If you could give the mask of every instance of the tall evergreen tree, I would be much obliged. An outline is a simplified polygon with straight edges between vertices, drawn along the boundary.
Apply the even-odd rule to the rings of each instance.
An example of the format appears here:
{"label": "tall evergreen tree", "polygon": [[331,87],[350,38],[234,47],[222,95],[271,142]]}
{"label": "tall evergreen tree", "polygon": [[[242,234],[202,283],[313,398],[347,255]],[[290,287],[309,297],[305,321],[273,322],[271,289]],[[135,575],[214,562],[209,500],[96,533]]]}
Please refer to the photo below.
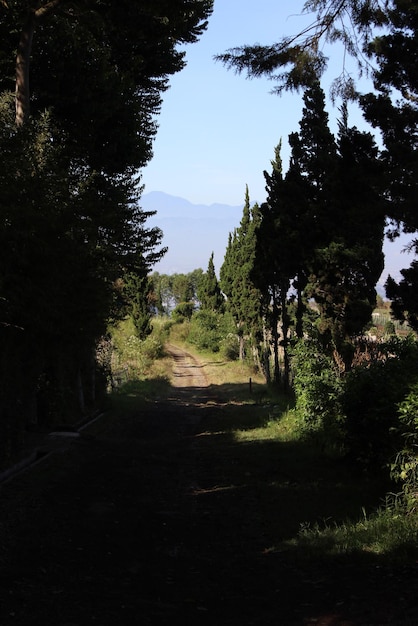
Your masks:
{"label": "tall evergreen tree", "polygon": [[315,252],[310,292],[319,306],[320,316],[320,331],[325,343],[336,350],[346,369],[351,367],[353,351],[353,337],[362,332],[365,326],[371,319],[371,315],[376,303],[376,284],[383,270],[384,258],[382,251],[385,221],[385,207],[382,190],[382,173],[378,156],[378,150],[373,138],[369,133],[361,133],[355,128],[349,128],[347,108],[343,106],[342,117],[339,123],[338,153],[333,174],[335,178],[331,189],[330,202],[332,210],[329,214],[329,241],[322,240]]}
{"label": "tall evergreen tree", "polygon": [[[391,221],[391,236],[396,237],[402,230],[408,233],[418,233],[418,222],[416,210],[418,199],[418,86],[417,78],[418,56],[418,3],[414,0],[396,0],[391,5],[387,30],[370,44],[368,51],[371,57],[377,61],[377,68],[374,74],[374,83],[378,94],[368,94],[360,99],[366,119],[381,131],[384,147],[382,156],[386,169],[385,178],[389,184],[387,194],[390,201],[388,205],[388,214]],[[416,296],[418,285],[416,268],[417,263],[415,259],[409,268],[402,271],[402,280],[398,283],[390,276],[386,286],[386,294],[393,302],[392,311],[395,317],[401,321],[408,319],[414,328],[418,312]],[[414,239],[415,252],[418,253],[418,240]]]}
{"label": "tall evergreen tree", "polygon": [[152,332],[151,317],[151,303],[152,297],[151,292],[152,286],[152,282],[146,271],[142,271],[142,277],[138,268],[135,273],[130,272],[125,275],[123,281],[123,294],[127,302],[127,309],[135,327],[136,335],[140,340],[144,340]]}
{"label": "tall evergreen tree", "polygon": [[256,362],[261,368],[259,349],[263,342],[263,300],[261,292],[254,284],[252,277],[255,256],[256,238],[255,232],[260,220],[259,208],[255,204],[251,209],[248,188],[247,186],[242,218],[239,227],[235,229],[234,233],[230,234],[224,260],[220,270],[220,286],[227,299],[226,305],[235,320],[240,346],[240,358],[243,359],[245,355],[245,345],[247,342],[253,351]]}
{"label": "tall evergreen tree", "polygon": [[[373,78],[374,92],[361,96],[351,74],[345,68],[345,56],[341,65],[343,71],[336,77],[331,91],[333,96],[342,95],[344,99],[358,99],[363,109],[366,120],[380,130],[384,145],[383,157],[385,166],[386,195],[391,201],[387,206],[388,217],[392,222],[392,235],[396,236],[400,229],[410,233],[418,232],[418,223],[415,209],[418,196],[417,123],[418,119],[417,70],[417,47],[418,5],[416,0],[308,0],[303,5],[303,13],[316,12],[316,19],[309,27],[293,35],[283,37],[280,41],[271,45],[241,46],[218,56],[227,66],[252,77],[267,75],[276,81],[276,91],[293,90],[310,86],[313,80],[325,71],[330,57],[324,50],[324,44],[343,43],[344,51],[356,59],[361,75],[365,73]],[[397,311],[408,283],[412,291],[418,286],[410,281],[415,274],[412,266],[408,281],[404,282],[401,290],[396,295],[396,281],[390,280],[390,297],[398,297]],[[414,299],[412,294],[407,298],[410,306]]]}
{"label": "tall evergreen tree", "polygon": [[197,293],[201,309],[216,312],[222,312],[224,308],[225,302],[224,298],[222,294],[216,274],[214,264],[214,254],[212,251],[208,264],[207,272],[203,276],[198,289]]}
{"label": "tall evergreen tree", "polygon": [[210,0],[191,0],[127,2],[68,0],[45,1],[19,0],[0,3],[0,342],[2,346],[1,376],[10,376],[10,383],[0,392],[0,413],[6,429],[20,415],[37,418],[43,413],[66,412],[57,418],[76,418],[95,394],[91,384],[95,343],[105,330],[108,318],[116,315],[119,301],[115,286],[119,278],[142,267],[148,270],[160,256],[161,230],[146,228],[147,215],[139,206],[138,170],[150,159],[162,92],[167,88],[169,76],[184,67],[184,56],[177,44],[195,41],[204,29],[213,4]]}
{"label": "tall evergreen tree", "polygon": [[325,109],[325,96],[319,81],[315,79],[303,95],[304,105],[298,131],[290,135],[291,157],[283,191],[283,204],[286,208],[287,222],[283,224],[289,232],[288,238],[293,261],[295,265],[293,286],[295,290],[297,302],[296,313],[296,335],[301,338],[303,334],[303,316],[306,309],[306,302],[309,297],[315,297],[315,280],[318,258],[316,250],[326,245],[332,236],[334,209],[332,202],[337,158],[335,140],[328,126],[328,115]]}
{"label": "tall evergreen tree", "polygon": [[[283,204],[283,181],[281,151],[281,143],[275,149],[275,158],[271,161],[272,169],[271,173],[263,172],[266,181],[267,201],[260,206],[261,219],[256,231],[256,253],[253,274],[254,281],[263,294],[266,302],[266,315],[272,335],[274,367],[274,380],[277,384],[283,381],[284,389],[288,390],[290,373],[288,349],[289,318],[288,311],[288,294],[291,280],[294,276],[295,270],[293,251],[289,248],[290,240],[288,229],[289,222],[286,218],[286,208]],[[281,344],[283,348],[284,358],[283,377],[281,370],[279,357],[280,337],[280,328],[282,335]]]}

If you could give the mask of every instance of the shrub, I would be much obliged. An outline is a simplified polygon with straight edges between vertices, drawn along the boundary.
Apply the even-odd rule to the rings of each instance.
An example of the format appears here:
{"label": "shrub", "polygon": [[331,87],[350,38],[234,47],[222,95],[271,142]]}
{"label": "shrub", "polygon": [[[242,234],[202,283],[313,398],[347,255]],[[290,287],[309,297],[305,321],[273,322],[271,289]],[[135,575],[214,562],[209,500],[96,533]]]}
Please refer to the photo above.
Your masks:
{"label": "shrub", "polygon": [[333,359],[322,351],[319,345],[312,339],[305,339],[297,342],[293,351],[292,362],[293,381],[296,403],[296,409],[300,415],[304,426],[305,433],[316,440],[324,449],[334,449],[341,446],[341,426],[342,422],[341,399],[343,383]]}
{"label": "shrub", "polygon": [[403,339],[392,336],[388,341],[380,343],[380,360],[356,367],[346,376],[342,405],[346,420],[346,435],[350,454],[364,465],[388,466],[389,462],[402,446],[399,429],[400,425],[398,407],[408,393],[411,385],[418,377],[418,347],[416,341],[410,337]]}
{"label": "shrub", "polygon": [[173,320],[177,323],[181,323],[185,320],[190,320],[193,314],[194,306],[193,302],[184,302],[178,304],[176,308],[173,310],[172,315]]}
{"label": "shrub", "polygon": [[[215,353],[223,352],[227,357],[227,354],[233,355],[231,335],[235,327],[232,317],[227,313],[222,313],[206,310],[200,310],[193,315],[190,325],[190,331],[187,340],[199,350],[206,350]],[[227,346],[231,346],[230,351]]]}
{"label": "shrub", "polygon": [[202,310],[195,313],[191,321],[190,331],[188,341],[194,345],[200,350],[208,350],[215,353],[220,351],[221,342],[223,338],[222,315],[215,312],[204,310]]}
{"label": "shrub", "polygon": [[398,409],[399,421],[398,433],[402,442],[402,446],[395,458],[391,466],[391,475],[394,479],[402,484],[403,490],[407,497],[408,503],[415,508],[417,504],[418,494],[418,389],[418,383],[415,383],[405,398],[399,405]]}
{"label": "shrub", "polygon": [[239,359],[239,342],[236,333],[229,332],[222,340],[221,345],[221,353],[227,360],[231,361],[235,361]]}

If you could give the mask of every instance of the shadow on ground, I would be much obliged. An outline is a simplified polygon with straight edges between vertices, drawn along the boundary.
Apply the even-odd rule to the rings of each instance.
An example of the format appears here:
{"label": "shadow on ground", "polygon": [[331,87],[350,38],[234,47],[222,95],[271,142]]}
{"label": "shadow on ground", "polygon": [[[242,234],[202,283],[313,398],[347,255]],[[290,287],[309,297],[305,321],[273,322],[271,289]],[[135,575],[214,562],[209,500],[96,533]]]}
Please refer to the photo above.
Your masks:
{"label": "shadow on ground", "polygon": [[245,390],[241,387],[172,388],[162,381],[157,393],[148,391],[144,385],[130,385],[120,392],[113,411],[69,447],[1,487],[0,618],[1,626],[50,624],[55,626],[116,625],[196,625],[285,626],[313,624],[328,626],[405,625],[418,623],[415,605],[418,574],[414,558],[399,565],[388,555],[378,557],[367,552],[339,557],[332,556],[328,546],[321,555],[307,561],[290,542],[304,525],[324,521],[331,523],[358,517],[362,507],[378,505],[384,493],[383,485],[349,470],[346,466],[323,459],[300,443],[237,441],[234,430],[258,428],[269,417],[270,404],[241,404]]}

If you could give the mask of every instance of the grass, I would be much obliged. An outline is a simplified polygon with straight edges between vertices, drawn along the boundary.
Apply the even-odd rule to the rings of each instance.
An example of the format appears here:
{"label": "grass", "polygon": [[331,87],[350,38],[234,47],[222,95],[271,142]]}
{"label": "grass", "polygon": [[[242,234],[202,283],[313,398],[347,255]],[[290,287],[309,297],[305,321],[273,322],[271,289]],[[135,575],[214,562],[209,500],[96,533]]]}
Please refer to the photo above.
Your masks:
{"label": "grass", "polygon": [[319,559],[329,556],[337,557],[351,555],[368,557],[371,555],[389,557],[391,562],[404,563],[414,561],[418,556],[418,522],[416,514],[408,515],[402,505],[389,501],[386,505],[369,515],[363,512],[363,518],[353,522],[345,522],[338,524],[331,524],[325,520],[322,524],[315,524],[312,528],[309,524],[302,527],[297,537],[281,544],[278,549],[293,549],[304,560]]}
{"label": "grass", "polygon": [[[407,514],[400,499],[384,499],[388,487],[381,479],[359,474],[341,460],[327,458],[304,437],[299,417],[288,398],[273,392],[248,364],[228,361],[219,354],[199,353],[187,343],[187,323],[171,327],[168,340],[200,359],[211,389],[221,409],[211,411],[201,424],[205,436],[201,449],[203,463],[208,462],[215,483],[242,487],[251,492],[258,502],[258,510],[267,544],[266,551],[291,552],[297,558],[305,561],[346,556],[366,557],[384,557],[394,561],[407,561],[418,557],[418,517],[415,512]],[[156,359],[128,352],[129,366],[135,373],[134,379],[123,385],[114,397],[118,410],[126,412],[138,406],[138,402],[149,402],[167,396],[170,390],[169,379],[171,363],[163,353]],[[130,332],[127,323],[119,332],[118,341],[121,346]],[[164,324],[159,322],[158,337],[164,337]],[[136,348],[146,349],[146,342]],[[252,378],[252,392],[248,384]]]}
{"label": "grass", "polygon": [[[386,494],[384,481],[357,473],[342,461],[327,459],[304,438],[301,432],[297,413],[291,409],[276,417],[269,416],[261,425],[250,428],[239,428],[233,431],[235,441],[252,448],[252,467],[263,466],[264,474],[270,474],[271,481],[261,486],[269,500],[264,514],[272,518],[268,526],[283,515],[279,509],[286,506],[288,521],[298,514],[300,521],[298,531],[291,537],[272,542],[267,551],[277,552],[292,551],[293,558],[305,562],[340,557],[384,557],[391,562],[414,562],[418,557],[418,516],[416,512],[408,512],[401,497]],[[277,478],[277,458],[280,458],[280,472]],[[322,510],[322,517],[314,519]],[[274,528],[269,534],[274,537]],[[295,498],[301,500],[296,505]]]}

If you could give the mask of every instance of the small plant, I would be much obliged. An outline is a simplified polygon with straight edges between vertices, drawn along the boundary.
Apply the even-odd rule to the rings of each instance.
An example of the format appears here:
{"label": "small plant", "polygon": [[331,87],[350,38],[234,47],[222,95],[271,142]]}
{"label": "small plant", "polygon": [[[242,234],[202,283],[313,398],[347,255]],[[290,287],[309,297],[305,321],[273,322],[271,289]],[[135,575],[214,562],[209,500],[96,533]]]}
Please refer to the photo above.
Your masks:
{"label": "small plant", "polygon": [[113,381],[113,385],[117,386],[130,380],[135,380],[144,376],[148,370],[150,370],[155,362],[164,357],[164,345],[167,339],[170,326],[165,323],[154,320],[151,334],[146,339],[142,340],[137,337],[132,319],[127,318],[110,329],[110,333],[113,350],[111,357],[111,368]]}

